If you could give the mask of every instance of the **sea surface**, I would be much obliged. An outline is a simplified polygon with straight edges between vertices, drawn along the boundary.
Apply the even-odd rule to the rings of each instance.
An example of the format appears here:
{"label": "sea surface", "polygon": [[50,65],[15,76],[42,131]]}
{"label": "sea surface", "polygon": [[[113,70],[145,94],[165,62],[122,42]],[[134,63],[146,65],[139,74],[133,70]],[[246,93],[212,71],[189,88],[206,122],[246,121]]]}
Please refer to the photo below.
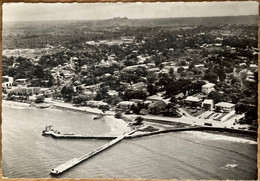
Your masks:
{"label": "sea surface", "polygon": [[[147,179],[228,179],[257,180],[257,146],[256,142],[245,139],[207,133],[194,131],[190,132],[180,132],[157,135],[129,140],[124,140],[105,151],[73,168],[57,178],[131,178],[136,179],[140,178]],[[20,107],[12,107],[3,105],[2,122],[2,169],[4,177],[15,178],[48,178],[52,177],[49,173],[51,169],[75,157],[79,157],[108,142],[104,140],[77,140],[55,139],[51,137],[42,136],[41,132],[46,125],[53,125],[57,129],[63,133],[90,134],[111,134],[111,127],[109,121],[99,120],[92,120],[93,116],[74,112],[68,112],[52,109],[40,109]]]}

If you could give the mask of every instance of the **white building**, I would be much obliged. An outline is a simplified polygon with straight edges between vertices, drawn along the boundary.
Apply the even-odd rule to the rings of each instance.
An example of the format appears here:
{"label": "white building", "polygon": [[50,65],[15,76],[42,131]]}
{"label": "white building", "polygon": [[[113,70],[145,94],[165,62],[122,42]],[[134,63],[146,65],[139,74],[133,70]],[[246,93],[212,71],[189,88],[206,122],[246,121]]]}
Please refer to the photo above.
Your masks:
{"label": "white building", "polygon": [[17,84],[24,85],[27,83],[27,79],[16,79],[15,81]]}
{"label": "white building", "polygon": [[229,112],[235,108],[235,104],[230,103],[226,102],[220,102],[215,105],[215,109],[219,109],[221,111],[225,112]]}
{"label": "white building", "polygon": [[6,76],[2,76],[2,88],[11,88],[13,84],[13,77]]}
{"label": "white building", "polygon": [[214,105],[213,100],[209,99],[205,99],[202,103],[202,109],[207,110],[213,110]]}
{"label": "white building", "polygon": [[135,105],[135,102],[129,101],[123,101],[118,103],[118,107],[122,109],[130,109],[131,107],[131,106]]}
{"label": "white building", "polygon": [[250,64],[249,67],[252,71],[256,71],[258,68],[259,67],[255,64]]}
{"label": "white building", "polygon": [[198,107],[199,106],[200,108],[202,101],[203,100],[197,97],[192,96],[188,96],[184,101],[184,104],[187,106],[194,107]]}
{"label": "white building", "polygon": [[209,94],[210,92],[216,90],[214,88],[215,84],[211,83],[208,83],[202,86],[202,92],[206,94]]}

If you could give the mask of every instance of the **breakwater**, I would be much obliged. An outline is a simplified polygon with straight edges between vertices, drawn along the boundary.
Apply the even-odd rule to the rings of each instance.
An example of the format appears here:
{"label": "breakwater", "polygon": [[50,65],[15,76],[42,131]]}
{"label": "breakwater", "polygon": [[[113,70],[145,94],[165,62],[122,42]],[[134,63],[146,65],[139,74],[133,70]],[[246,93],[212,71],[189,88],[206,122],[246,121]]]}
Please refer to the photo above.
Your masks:
{"label": "breakwater", "polygon": [[147,136],[159,134],[174,132],[189,131],[215,131],[231,133],[237,133],[252,136],[257,136],[257,132],[245,130],[241,130],[228,128],[214,127],[209,127],[204,126],[200,127],[196,127],[182,128],[177,128],[162,130],[151,132],[139,134],[133,135],[125,136],[126,139],[130,139]]}
{"label": "breakwater", "polygon": [[[136,134],[135,135],[129,134],[124,136],[125,139],[130,139],[147,136],[159,134],[174,132],[189,131],[215,131],[220,132],[235,133],[242,134],[250,136],[257,136],[257,132],[253,131],[243,130],[227,128],[216,127],[212,127],[200,126],[202,127],[198,127],[178,128],[174,128],[162,130],[151,132]],[[117,138],[117,136],[113,136],[97,135],[84,135],[64,134],[58,134],[54,132],[52,132],[48,135],[50,135],[54,138],[73,139],[113,139]]]}

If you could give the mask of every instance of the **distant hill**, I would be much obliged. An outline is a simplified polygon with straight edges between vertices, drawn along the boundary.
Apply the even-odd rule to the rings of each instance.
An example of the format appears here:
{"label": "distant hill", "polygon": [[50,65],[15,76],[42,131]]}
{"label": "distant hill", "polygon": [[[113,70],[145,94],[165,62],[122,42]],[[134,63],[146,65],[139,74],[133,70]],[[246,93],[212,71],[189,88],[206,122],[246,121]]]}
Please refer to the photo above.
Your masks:
{"label": "distant hill", "polygon": [[135,19],[119,18],[115,18],[107,20],[102,20],[97,23],[98,25],[117,26],[164,26],[185,25],[209,25],[230,24],[257,24],[258,22],[258,16],[256,15],[251,15],[249,16],[234,16],[214,17],[199,17],[179,18],[168,18],[148,19]]}
{"label": "distant hill", "polygon": [[249,16],[235,16],[213,17],[200,17],[178,18],[166,18],[144,19],[129,19],[125,17],[123,18],[117,17],[112,19],[102,20],[79,20],[47,21],[31,21],[25,22],[27,21],[19,22],[4,22],[4,28],[14,27],[19,28],[27,27],[36,28],[45,26],[46,28],[54,25],[58,27],[71,26],[80,26],[84,23],[89,26],[127,26],[170,26],[187,25],[191,26],[196,25],[208,25],[239,24],[243,24],[248,25],[246,24],[257,25],[258,23],[258,15],[251,15]]}

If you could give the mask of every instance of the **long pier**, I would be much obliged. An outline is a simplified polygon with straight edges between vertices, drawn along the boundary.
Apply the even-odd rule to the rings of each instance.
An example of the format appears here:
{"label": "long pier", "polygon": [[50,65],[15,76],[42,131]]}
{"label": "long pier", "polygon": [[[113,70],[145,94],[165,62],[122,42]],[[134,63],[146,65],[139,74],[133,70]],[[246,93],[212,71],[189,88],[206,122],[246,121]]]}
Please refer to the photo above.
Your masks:
{"label": "long pier", "polygon": [[[111,147],[117,143],[124,139],[125,136],[133,134],[136,130],[133,130],[121,136],[119,136],[111,141],[91,152],[86,154],[79,158],[74,158],[55,168],[51,170],[50,174],[54,175],[58,175],[65,172],[66,171],[82,162],[88,159],[110,147]],[[71,134],[70,136],[72,136]]]}
{"label": "long pier", "polygon": [[153,135],[167,133],[171,132],[188,131],[218,131],[236,133],[241,133],[246,135],[257,136],[257,132],[253,131],[241,130],[227,128],[209,127],[203,126],[201,127],[177,128],[175,128],[157,131],[145,133],[133,135],[132,134],[138,130],[133,130],[120,136],[102,136],[104,135],[97,136],[85,135],[63,134],[58,134],[57,132],[51,131],[46,132],[44,135],[50,135],[55,138],[70,138],[91,139],[113,139],[113,140],[91,152],[86,154],[79,158],[74,158],[68,161],[53,169],[49,172],[53,175],[58,175],[63,173],[73,167],[86,160],[111,147],[119,142],[125,138],[126,139],[131,139],[140,137]]}
{"label": "long pier", "polygon": [[[139,137],[148,136],[158,134],[173,132],[188,131],[218,131],[222,132],[235,133],[254,136],[257,136],[257,132],[253,131],[245,130],[234,129],[228,128],[212,127],[202,126],[201,127],[197,127],[179,128],[173,128],[151,132],[143,133],[134,135],[130,134],[125,135],[124,138],[127,139],[131,139]],[[84,135],[64,134],[60,134],[53,132],[55,131],[50,131],[44,134],[46,135],[50,135],[54,138],[67,139],[103,139],[108,140],[115,139],[119,136],[115,136],[111,135],[109,136],[99,135]]]}

